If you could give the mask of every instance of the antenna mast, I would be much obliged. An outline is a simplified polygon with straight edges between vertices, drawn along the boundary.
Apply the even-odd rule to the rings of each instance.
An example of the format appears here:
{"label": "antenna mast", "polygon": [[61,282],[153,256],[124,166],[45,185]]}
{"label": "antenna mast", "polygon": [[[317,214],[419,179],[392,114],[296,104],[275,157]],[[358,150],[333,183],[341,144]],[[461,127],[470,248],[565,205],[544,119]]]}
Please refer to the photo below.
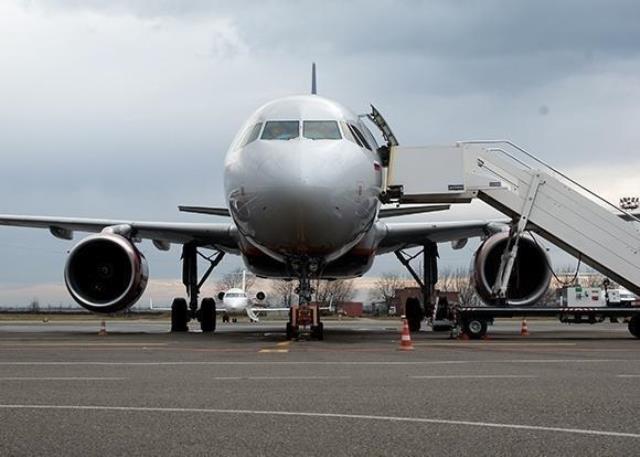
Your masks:
{"label": "antenna mast", "polygon": [[316,64],[314,61],[312,64],[312,83],[311,94],[313,95],[317,95],[317,91],[316,72]]}

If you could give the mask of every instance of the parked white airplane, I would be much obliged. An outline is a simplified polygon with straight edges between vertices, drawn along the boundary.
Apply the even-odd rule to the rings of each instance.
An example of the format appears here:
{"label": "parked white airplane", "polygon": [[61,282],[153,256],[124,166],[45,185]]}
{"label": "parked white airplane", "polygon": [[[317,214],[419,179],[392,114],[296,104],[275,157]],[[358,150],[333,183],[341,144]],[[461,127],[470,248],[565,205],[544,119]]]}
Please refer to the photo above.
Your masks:
{"label": "parked white airplane", "polygon": [[261,311],[268,312],[288,311],[290,308],[271,308],[255,306],[255,301],[262,302],[266,299],[265,293],[261,291],[256,294],[255,298],[251,298],[247,295],[246,288],[246,271],[242,272],[242,288],[232,288],[224,292],[219,292],[218,297],[222,302],[222,307],[217,307],[216,311],[223,314],[223,322],[228,322],[230,317],[235,322],[235,316],[244,315],[246,314],[252,322],[260,322],[256,313]]}
{"label": "parked white airplane", "polygon": [[[360,116],[336,102],[315,94],[315,67],[311,95],[287,97],[267,103],[250,116],[229,148],[224,171],[227,208],[180,207],[184,211],[232,217],[229,223],[177,223],[14,215],[0,215],[0,225],[46,228],[58,238],[72,239],[74,232],[97,232],[79,242],[70,252],[65,269],[65,282],[72,297],[84,308],[99,313],[112,313],[131,307],[144,291],[148,278],[147,263],[135,242],[148,238],[159,250],[168,250],[171,243],[183,245],[183,279],[189,299],[177,298],[172,303],[172,331],[186,331],[189,319],[198,318],[203,331],[214,331],[216,321],[216,305],[213,298],[198,299],[201,286],[226,253],[241,255],[247,268],[260,277],[298,281],[297,292],[302,309],[312,300],[311,280],[359,277],[368,271],[377,255],[394,252],[406,267],[408,263],[401,250],[410,247],[424,247],[423,291],[431,290],[437,278],[437,243],[452,242],[455,247],[462,247],[470,236],[487,238],[475,255],[476,285],[482,296],[489,296],[508,237],[503,231],[505,224],[491,221],[408,223],[385,223],[381,219],[385,217],[447,209],[447,205],[406,208],[381,209],[381,202],[388,201],[383,179],[390,147],[399,143],[378,110],[373,109],[369,119],[381,132],[388,144],[380,147]],[[528,238],[522,238],[509,287],[508,303],[522,305],[536,301],[546,290],[551,277],[545,251]],[[201,249],[209,249],[218,254],[209,257],[210,267],[201,279],[197,273],[197,258]],[[420,324],[420,305],[414,303],[407,313],[411,325]],[[292,317],[287,326],[287,336],[291,338],[297,335],[298,322]],[[315,319],[311,335],[322,339],[322,324]]]}

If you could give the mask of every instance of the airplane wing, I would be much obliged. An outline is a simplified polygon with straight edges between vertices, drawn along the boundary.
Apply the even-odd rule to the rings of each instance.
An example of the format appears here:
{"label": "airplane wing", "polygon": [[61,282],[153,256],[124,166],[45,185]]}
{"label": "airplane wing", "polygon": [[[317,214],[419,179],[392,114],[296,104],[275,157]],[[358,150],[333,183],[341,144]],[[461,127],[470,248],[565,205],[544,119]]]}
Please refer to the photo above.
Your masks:
{"label": "airplane wing", "polygon": [[48,229],[54,236],[65,239],[72,239],[74,231],[85,232],[99,232],[108,227],[117,226],[130,226],[133,237],[161,242],[183,244],[194,241],[203,246],[224,247],[231,249],[237,249],[236,227],[232,224],[226,223],[213,224],[209,223],[146,222],[140,221],[59,217],[14,215],[0,215],[0,225],[9,226],[39,228]]}
{"label": "airplane wing", "polygon": [[291,309],[287,307],[278,308],[264,307],[254,307],[250,308],[252,312],[287,312]]}
{"label": "airplane wing", "polygon": [[410,223],[377,223],[377,229],[382,237],[378,252],[382,254],[403,248],[422,245],[427,241],[439,243],[462,240],[475,237],[485,237],[504,230],[507,226],[508,220],[493,221],[480,220],[472,221]]}

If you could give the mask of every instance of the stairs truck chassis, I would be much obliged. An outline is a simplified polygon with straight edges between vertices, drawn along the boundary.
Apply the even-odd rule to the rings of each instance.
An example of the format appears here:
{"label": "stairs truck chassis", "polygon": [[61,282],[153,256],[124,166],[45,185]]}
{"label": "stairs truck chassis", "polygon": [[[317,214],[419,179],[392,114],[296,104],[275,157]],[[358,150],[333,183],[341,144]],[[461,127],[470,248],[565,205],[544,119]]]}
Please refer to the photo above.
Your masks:
{"label": "stairs truck chassis", "polygon": [[[614,205],[509,140],[460,141],[450,146],[410,147],[391,146],[386,181],[386,203],[405,204],[441,204],[468,203],[477,198],[509,217],[503,223],[510,229],[500,235],[506,240],[494,279],[485,274],[478,291],[483,300],[493,306],[457,309],[452,322],[476,339],[486,334],[487,324],[497,317],[525,317],[534,316],[555,317],[563,322],[590,323],[629,318],[629,332],[640,338],[640,309],[607,307],[589,308],[563,307],[534,307],[541,294],[527,293],[522,301],[511,284],[522,275],[513,275],[517,259],[522,258],[528,235],[538,244],[532,234],[540,236],[634,293],[640,296],[640,217]],[[430,315],[435,280],[420,283],[418,274],[411,274],[423,288],[426,315]],[[533,273],[551,274],[552,266],[548,259],[531,267]],[[405,267],[412,257],[396,253]],[[451,246],[464,246],[467,240],[463,237]],[[434,329],[441,326],[434,313]],[[539,282],[541,291],[548,278]]]}
{"label": "stairs truck chassis", "polygon": [[607,319],[615,323],[618,319],[627,320],[629,332],[636,338],[640,338],[640,308],[626,307],[577,308],[561,307],[534,307],[526,308],[478,306],[480,307],[463,307],[452,310],[453,318],[452,325],[459,328],[465,334],[474,340],[486,336],[488,325],[492,324],[495,318],[511,318],[550,317],[555,318],[564,323],[587,324],[594,324],[603,322]]}

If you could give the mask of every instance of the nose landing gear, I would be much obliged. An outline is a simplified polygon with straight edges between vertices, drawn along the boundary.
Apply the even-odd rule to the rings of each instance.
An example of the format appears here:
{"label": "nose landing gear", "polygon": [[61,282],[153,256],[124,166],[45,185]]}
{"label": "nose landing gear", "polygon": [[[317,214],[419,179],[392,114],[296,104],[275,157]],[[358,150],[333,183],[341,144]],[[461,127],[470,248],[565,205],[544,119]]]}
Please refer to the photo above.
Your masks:
{"label": "nose landing gear", "polygon": [[299,273],[299,285],[296,291],[299,297],[299,304],[291,306],[289,313],[289,321],[286,325],[286,336],[287,340],[291,340],[299,338],[301,328],[309,328],[310,332],[310,339],[323,340],[323,325],[320,319],[320,312],[318,303],[311,303],[313,289],[309,278],[308,271],[317,271],[317,263],[305,262],[303,267],[298,269]]}

